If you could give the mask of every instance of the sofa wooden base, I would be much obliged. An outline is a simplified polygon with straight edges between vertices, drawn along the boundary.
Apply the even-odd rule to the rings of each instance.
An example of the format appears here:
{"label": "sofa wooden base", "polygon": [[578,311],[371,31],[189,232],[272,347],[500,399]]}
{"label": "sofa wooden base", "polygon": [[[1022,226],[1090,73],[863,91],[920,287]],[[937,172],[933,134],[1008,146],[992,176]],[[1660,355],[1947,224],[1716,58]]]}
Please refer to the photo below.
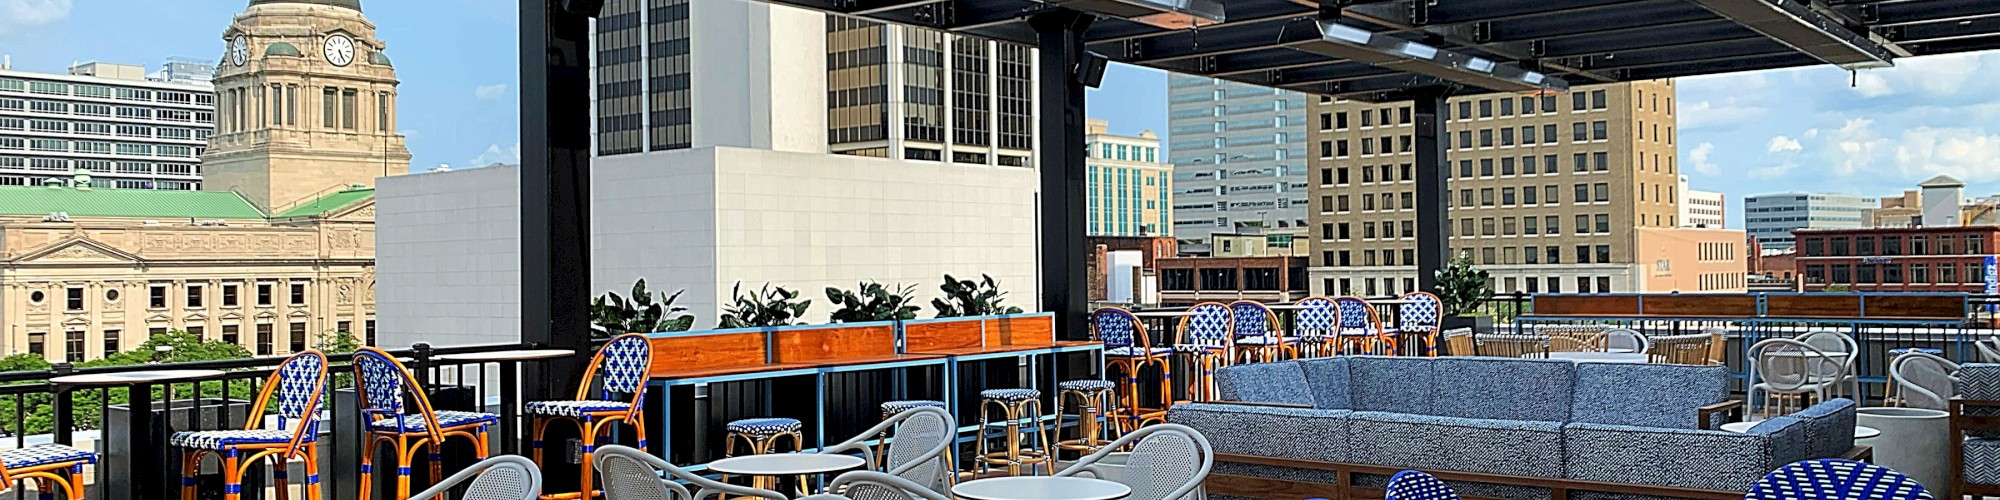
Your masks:
{"label": "sofa wooden base", "polygon": [[[1335,472],[1337,484],[1332,484],[1213,473],[1205,484],[1209,494],[1242,497],[1275,499],[1326,498],[1332,500],[1380,499],[1384,497],[1384,489],[1354,485],[1354,475],[1359,474],[1391,476],[1403,468],[1228,454],[1216,454],[1216,463],[1236,463],[1330,471]],[[1550,489],[1552,500],[1567,500],[1571,491],[1619,493],[1702,500],[1741,500],[1744,492],[1693,489],[1460,472],[1425,470],[1440,479]],[[1865,446],[1857,446],[1841,457],[1865,461],[1872,458],[1872,448]],[[1501,500],[1464,495],[1467,500]]]}

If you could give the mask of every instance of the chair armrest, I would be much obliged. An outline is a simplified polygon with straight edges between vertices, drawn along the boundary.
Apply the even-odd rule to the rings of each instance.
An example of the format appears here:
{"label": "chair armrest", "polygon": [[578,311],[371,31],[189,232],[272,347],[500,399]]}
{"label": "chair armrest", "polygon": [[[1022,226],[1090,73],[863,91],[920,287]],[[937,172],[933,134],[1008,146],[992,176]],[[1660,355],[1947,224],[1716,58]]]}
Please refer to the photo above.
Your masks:
{"label": "chair armrest", "polygon": [[878,465],[872,449],[863,441],[858,437],[854,440],[829,446],[818,451],[817,454],[838,455],[849,454],[855,452],[859,453],[871,469]]}
{"label": "chair armrest", "polygon": [[1743,406],[1743,400],[1727,400],[1702,406],[1697,409],[1698,417],[1698,428],[1709,430],[1715,430],[1718,425],[1713,422],[1712,416],[1719,414],[1729,416],[1728,420],[1735,420]]}
{"label": "chair armrest", "polygon": [[529,491],[530,497],[540,494],[541,477],[537,466],[526,458],[514,455],[502,455],[483,460],[452,475],[438,482],[431,487],[411,497],[410,500],[427,500],[438,497],[466,482],[471,481],[488,470],[497,466],[510,465],[520,469],[530,477]]}
{"label": "chair armrest", "polygon": [[1315,409],[1310,405],[1293,404],[1285,403],[1255,402],[1226,401],[1203,401],[1204,404],[1242,406],[1281,408],[1306,409]]}

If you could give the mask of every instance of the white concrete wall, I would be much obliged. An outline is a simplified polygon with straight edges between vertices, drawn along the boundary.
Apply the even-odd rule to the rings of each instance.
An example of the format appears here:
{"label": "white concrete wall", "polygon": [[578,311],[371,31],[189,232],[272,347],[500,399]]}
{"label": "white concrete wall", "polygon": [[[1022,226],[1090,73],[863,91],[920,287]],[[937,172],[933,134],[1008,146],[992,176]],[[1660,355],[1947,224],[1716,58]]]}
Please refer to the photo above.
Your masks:
{"label": "white concrete wall", "polygon": [[740,147],[806,152],[826,152],[825,57],[824,15],[817,12],[748,0],[702,0],[690,2],[691,73],[693,139],[694,147]]}
{"label": "white concrete wall", "polygon": [[520,265],[519,166],[500,166],[475,169],[378,178],[377,205],[377,293],[378,345],[403,348],[420,341],[440,345],[460,345],[517,341],[519,337]]}

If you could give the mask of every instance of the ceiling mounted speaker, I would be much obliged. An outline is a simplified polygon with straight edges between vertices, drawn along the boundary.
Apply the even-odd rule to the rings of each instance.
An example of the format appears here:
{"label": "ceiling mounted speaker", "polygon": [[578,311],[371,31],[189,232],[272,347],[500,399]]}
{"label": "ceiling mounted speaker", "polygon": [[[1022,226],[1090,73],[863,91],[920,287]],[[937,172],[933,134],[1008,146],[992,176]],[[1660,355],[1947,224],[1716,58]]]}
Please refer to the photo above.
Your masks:
{"label": "ceiling mounted speaker", "polygon": [[1086,51],[1080,59],[1075,75],[1077,82],[1086,87],[1093,88],[1100,87],[1109,61],[1105,56],[1092,52]]}

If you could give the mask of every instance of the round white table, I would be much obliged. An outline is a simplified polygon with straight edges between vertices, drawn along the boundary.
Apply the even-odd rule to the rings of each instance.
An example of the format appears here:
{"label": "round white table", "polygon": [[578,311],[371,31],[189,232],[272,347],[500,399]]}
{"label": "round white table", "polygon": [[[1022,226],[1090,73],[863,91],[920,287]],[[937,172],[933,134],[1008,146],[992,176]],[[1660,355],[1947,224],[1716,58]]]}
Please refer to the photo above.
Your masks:
{"label": "round white table", "polygon": [[[771,489],[776,486],[776,479],[782,477],[824,474],[862,468],[867,465],[867,461],[859,457],[846,455],[807,453],[777,453],[773,454],[749,455],[721,459],[708,463],[708,470],[721,474],[749,476],[754,477],[753,487]],[[809,492],[802,476],[798,488],[797,496],[806,496]],[[772,482],[767,484],[765,478],[769,478]]]}
{"label": "round white table", "polygon": [[[518,401],[518,385],[512,382],[518,380],[519,362],[567,357],[575,355],[577,351],[562,349],[521,349],[513,350],[436,355],[435,360],[443,362],[472,363],[499,363],[500,396],[502,401]],[[521,453],[518,424],[519,418],[517,406],[512,404],[501,404],[499,433],[510,438],[502,441],[515,443],[514,449],[507,451]]]}
{"label": "round white table", "polygon": [[1121,483],[1094,478],[1029,476],[991,478],[962,482],[951,489],[955,497],[972,500],[1113,500],[1125,498],[1131,494],[1131,488]]}
{"label": "round white table", "polygon": [[[1723,424],[1720,429],[1724,431],[1738,433],[1746,433],[1762,421],[1748,421],[1746,422],[1735,422]],[[1872,427],[1860,426],[1856,426],[1854,438],[1859,439],[1865,439],[1875,437],[1880,435],[1881,431]]]}
{"label": "round white table", "polygon": [[1630,363],[1639,364],[1651,362],[1649,356],[1643,353],[1588,352],[1552,352],[1547,354],[1550,359],[1562,359],[1581,362]]}
{"label": "round white table", "polygon": [[61,385],[96,386],[144,384],[217,377],[226,373],[219,370],[148,370],[105,374],[87,374],[62,376],[50,378],[49,382]]}

